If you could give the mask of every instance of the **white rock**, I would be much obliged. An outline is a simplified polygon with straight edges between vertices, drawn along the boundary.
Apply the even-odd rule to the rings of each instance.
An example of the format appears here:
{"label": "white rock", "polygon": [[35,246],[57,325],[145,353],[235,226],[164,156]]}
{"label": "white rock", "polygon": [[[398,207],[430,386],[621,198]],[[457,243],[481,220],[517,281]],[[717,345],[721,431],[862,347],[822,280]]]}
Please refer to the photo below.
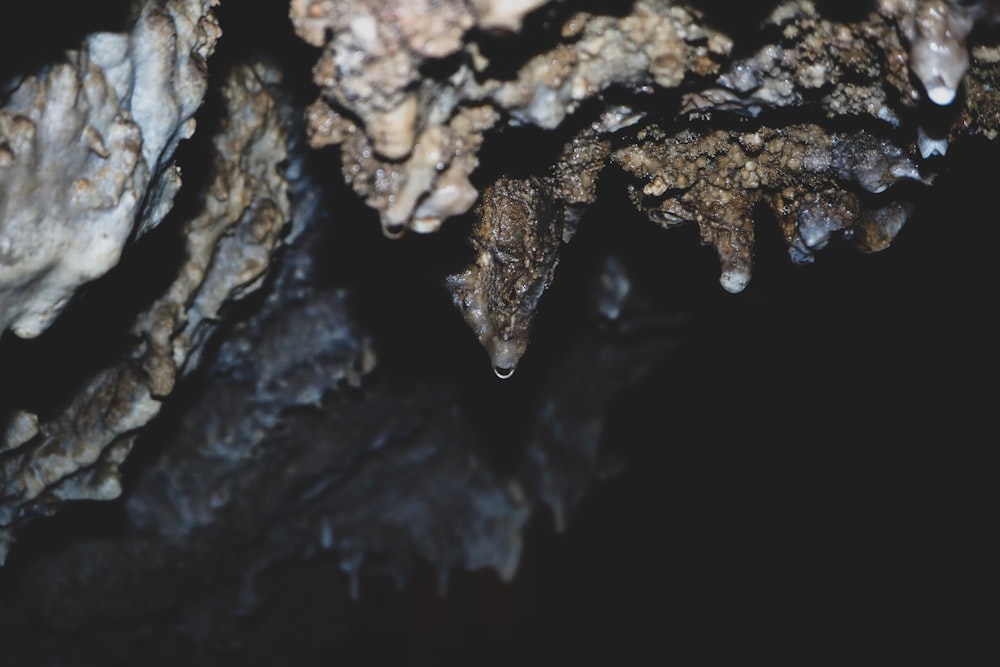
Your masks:
{"label": "white rock", "polygon": [[146,3],[130,34],[96,34],[64,61],[22,81],[0,108],[0,256],[0,332],[9,328],[22,337],[36,337],[52,323],[79,286],[104,274],[117,263],[128,241],[157,226],[169,210],[181,179],[170,163],[178,144],[194,131],[193,115],[202,102],[206,83],[203,62],[211,52],[220,32],[210,13],[219,0],[177,0],[164,4]]}

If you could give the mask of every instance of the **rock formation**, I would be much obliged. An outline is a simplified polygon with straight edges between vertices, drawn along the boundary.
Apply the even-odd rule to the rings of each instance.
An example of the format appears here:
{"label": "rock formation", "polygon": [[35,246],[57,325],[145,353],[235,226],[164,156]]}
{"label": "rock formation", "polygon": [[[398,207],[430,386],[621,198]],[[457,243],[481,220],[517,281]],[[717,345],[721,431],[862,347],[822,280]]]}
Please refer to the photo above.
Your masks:
{"label": "rock formation", "polygon": [[[735,15],[715,1],[636,0],[619,4],[572,0],[257,0],[111,0],[95,4],[115,21],[31,54],[5,48],[0,95],[0,560],[17,583],[0,585],[0,625],[16,665],[75,664],[111,644],[103,658],[157,654],[159,628],[199,649],[175,655],[217,665],[228,650],[248,664],[273,664],[293,624],[260,612],[308,593],[310,577],[328,580],[338,631],[347,632],[346,601],[362,596],[361,575],[386,575],[403,588],[429,566],[444,589],[454,573],[488,568],[508,582],[517,576],[528,528],[541,512],[565,531],[594,483],[609,469],[602,448],[606,416],[677,348],[690,314],[644,278],[667,252],[623,231],[631,219],[649,222],[640,234],[690,234],[719,258],[721,294],[736,299],[750,293],[762,237],[779,237],[787,258],[767,257],[810,272],[838,245],[869,254],[887,250],[951,171],[955,153],[990,145],[1000,131],[1000,2],[945,0],[883,0],[842,4],[805,0],[745,3]],[[58,549],[45,549],[43,536],[85,500],[117,510],[114,533],[83,529]],[[746,349],[718,350],[721,392],[746,392]]]}

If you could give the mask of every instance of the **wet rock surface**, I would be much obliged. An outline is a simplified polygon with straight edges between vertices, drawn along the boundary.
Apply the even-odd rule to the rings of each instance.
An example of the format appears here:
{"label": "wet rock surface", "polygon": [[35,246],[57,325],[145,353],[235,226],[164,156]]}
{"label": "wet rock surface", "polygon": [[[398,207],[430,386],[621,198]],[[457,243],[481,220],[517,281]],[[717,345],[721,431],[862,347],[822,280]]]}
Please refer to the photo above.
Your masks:
{"label": "wet rock surface", "polygon": [[[996,227],[988,221],[996,161],[998,40],[994,2],[721,2],[518,2],[148,0],[98,3],[93,19],[21,54],[5,46],[0,85],[0,547],[0,651],[15,665],[137,664],[270,665],[384,660],[508,664],[534,647],[541,657],[622,659],[662,644],[712,650],[720,633],[775,648],[793,634],[848,654],[875,630],[888,648],[913,627],[943,627],[940,610],[965,609],[979,546],[977,461],[994,362],[989,300]],[[958,561],[970,563],[954,586],[935,575]]]}

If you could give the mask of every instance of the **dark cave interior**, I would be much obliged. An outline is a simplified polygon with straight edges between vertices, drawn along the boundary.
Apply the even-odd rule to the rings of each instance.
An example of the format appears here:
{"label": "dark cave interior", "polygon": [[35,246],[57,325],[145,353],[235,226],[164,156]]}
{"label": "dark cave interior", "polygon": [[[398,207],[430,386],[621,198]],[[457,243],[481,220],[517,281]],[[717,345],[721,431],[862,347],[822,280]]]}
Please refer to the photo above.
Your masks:
{"label": "dark cave interior", "polygon": [[[528,353],[514,378],[500,382],[441,287],[442,278],[467,258],[463,217],[448,221],[439,234],[385,239],[375,216],[341,183],[334,150],[311,156],[318,174],[328,173],[337,212],[331,212],[319,282],[353,290],[360,317],[380,351],[376,381],[406,387],[416,377],[450,385],[498,471],[515,462],[543,378],[586,319],[587,282],[601,258],[613,253],[626,264],[647,309],[676,318],[649,334],[671,339],[670,352],[651,359],[640,380],[616,395],[607,408],[599,445],[609,475],[593,484],[560,533],[542,505],[527,524],[523,557],[513,581],[505,582],[493,571],[452,571],[443,595],[433,566],[423,563],[400,590],[386,574],[362,574],[359,600],[347,600],[347,578],[333,557],[287,562],[270,575],[288,593],[255,613],[244,627],[275,642],[256,662],[240,651],[214,646],[204,665],[493,664],[601,659],[628,663],[652,655],[684,664],[717,664],[726,656],[853,660],[866,642],[876,643],[872,658],[893,659],[953,624],[972,637],[990,631],[989,618],[970,611],[986,599],[979,562],[987,552],[990,489],[980,477],[988,472],[997,326],[990,307],[998,234],[995,205],[996,145],[973,139],[951,147],[945,168],[889,250],[868,255],[834,243],[809,266],[793,265],[775,224],[761,211],[753,280],[743,294],[727,294],[718,284],[718,259],[690,227],[666,230],[649,223],[624,196],[624,177],[611,171],[602,177],[599,196],[563,253],[554,285],[544,297]],[[45,335],[25,342],[8,333],[0,342],[0,400],[51,411],[127,343],[129,319],[167,284],[179,244],[179,221],[173,217],[133,248],[118,268],[95,284]],[[15,613],[25,571],[78,540],[113,539],[129,529],[124,497],[111,503],[73,503],[23,528],[0,577],[0,619]],[[284,16],[282,3],[259,2],[256,10],[229,2],[219,10],[224,32],[218,58],[235,57]],[[526,129],[484,147],[482,177],[545,162],[541,133]],[[184,411],[166,409],[140,438],[126,475],[136,475],[158,455],[157,429],[171,430]],[[17,637],[0,635],[0,649],[33,645],[74,645],[70,635],[41,626]],[[90,629],[89,651],[106,635],[110,646],[90,664],[137,665],[117,642],[114,624]],[[143,644],[159,665],[192,660],[193,649],[150,635]],[[312,57],[290,34],[272,47],[292,58]],[[197,137],[178,154],[186,173],[197,173]],[[198,374],[171,401],[198,401]],[[2,40],[0,79],[11,73],[9,42]]]}

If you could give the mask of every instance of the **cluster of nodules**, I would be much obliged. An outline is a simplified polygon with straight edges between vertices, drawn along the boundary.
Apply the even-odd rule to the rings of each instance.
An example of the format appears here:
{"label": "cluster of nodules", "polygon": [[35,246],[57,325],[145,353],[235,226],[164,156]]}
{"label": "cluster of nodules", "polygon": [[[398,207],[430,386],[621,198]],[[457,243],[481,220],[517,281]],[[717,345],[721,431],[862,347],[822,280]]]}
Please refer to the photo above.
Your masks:
{"label": "cluster of nodules", "polygon": [[[1000,3],[929,0],[880,0],[862,20],[850,23],[827,19],[810,0],[779,3],[762,24],[771,40],[741,59],[725,62],[733,43],[700,23],[697,9],[674,23],[659,46],[659,71],[605,42],[600,53],[607,68],[621,67],[623,88],[632,92],[595,116],[588,130],[571,138],[558,162],[539,175],[555,204],[544,208],[563,218],[570,207],[576,218],[593,197],[593,184],[607,165],[616,165],[637,179],[630,189],[631,200],[653,221],[668,227],[681,223],[698,224],[702,242],[717,249],[722,268],[720,283],[728,292],[741,292],[751,280],[755,238],[754,209],[761,201],[772,209],[795,263],[812,263],[817,252],[837,240],[849,241],[862,252],[880,251],[891,243],[913,211],[914,204],[891,186],[903,180],[931,186],[936,166],[927,159],[946,155],[949,143],[962,134],[989,133],[993,119],[969,117],[956,100],[971,61],[968,40],[977,25],[988,26],[1000,18]],[[526,259],[483,250],[484,215],[503,207],[495,199],[507,186],[485,190],[471,237],[479,252],[474,266],[448,283],[455,301],[503,377],[509,377],[526,345],[539,294],[529,290],[518,307],[488,308],[508,262],[531,264]],[[607,19],[575,14],[561,29],[567,40],[546,54],[547,75],[559,82],[573,78],[576,64],[590,49],[579,21],[599,22]],[[637,2],[629,16],[617,19],[622,38],[632,45],[643,41],[630,19],[675,15],[673,2]],[[558,119],[576,111],[535,78],[537,71],[526,67],[520,73],[535,92],[534,106],[556,105]],[[492,97],[493,107],[516,123],[531,122],[548,128],[545,115],[496,105],[506,97]],[[681,93],[676,108],[652,107],[649,92],[674,87]],[[833,132],[831,118],[866,130]],[[508,312],[519,312],[520,331],[512,334]],[[989,86],[980,86],[966,96],[991,96]],[[663,59],[679,68],[664,77]],[[542,216],[533,217],[535,225],[553,224]],[[990,67],[987,56],[977,66]]]}
{"label": "cluster of nodules", "polygon": [[615,152],[612,159],[628,172],[640,177],[646,185],[632,189],[632,201],[654,221],[668,227],[688,221],[698,224],[703,243],[716,247],[722,267],[721,285],[729,292],[741,292],[750,282],[754,240],[753,208],[763,201],[770,207],[780,224],[793,262],[812,263],[815,253],[837,238],[853,239],[860,250],[870,252],[884,249],[900,229],[910,211],[907,202],[888,196],[881,198],[895,182],[907,180],[930,184],[905,151],[884,138],[866,132],[832,133],[815,124],[796,124],[778,128],[760,128],[751,132],[705,129],[686,129],[670,137],[657,127],[644,128],[637,136],[637,142]]}
{"label": "cluster of nodules", "polygon": [[[530,125],[554,131],[586,101],[615,85],[641,90],[679,86],[689,71],[705,75],[718,72],[718,60],[731,49],[730,39],[700,24],[697,13],[682,4],[660,0],[637,0],[626,15],[604,15],[575,10],[576,2],[476,0],[404,0],[349,2],[345,0],[296,0],[291,7],[291,18],[300,38],[323,49],[313,73],[321,94],[307,111],[311,146],[341,145],[343,178],[378,212],[385,235],[395,238],[406,231],[433,232],[447,219],[468,212],[476,205],[479,193],[469,178],[479,165],[478,151],[488,133],[509,125]],[[532,39],[520,38],[518,32],[532,30]]]}

